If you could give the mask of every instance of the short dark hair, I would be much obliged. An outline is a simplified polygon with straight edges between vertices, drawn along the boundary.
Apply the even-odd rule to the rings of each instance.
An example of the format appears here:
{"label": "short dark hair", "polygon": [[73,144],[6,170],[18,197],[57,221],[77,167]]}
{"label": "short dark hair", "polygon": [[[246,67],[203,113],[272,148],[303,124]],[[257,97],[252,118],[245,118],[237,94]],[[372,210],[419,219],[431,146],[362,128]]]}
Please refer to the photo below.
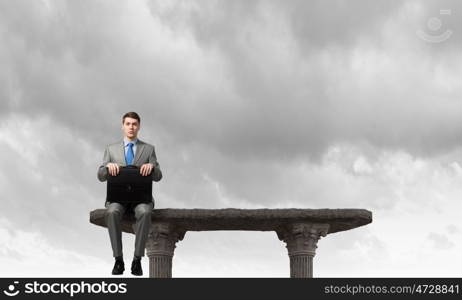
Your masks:
{"label": "short dark hair", "polygon": [[125,120],[125,118],[129,117],[130,118],[132,118],[138,120],[138,123],[140,123],[140,119],[139,115],[135,112],[127,112],[127,113],[123,115],[122,122],[123,124]]}

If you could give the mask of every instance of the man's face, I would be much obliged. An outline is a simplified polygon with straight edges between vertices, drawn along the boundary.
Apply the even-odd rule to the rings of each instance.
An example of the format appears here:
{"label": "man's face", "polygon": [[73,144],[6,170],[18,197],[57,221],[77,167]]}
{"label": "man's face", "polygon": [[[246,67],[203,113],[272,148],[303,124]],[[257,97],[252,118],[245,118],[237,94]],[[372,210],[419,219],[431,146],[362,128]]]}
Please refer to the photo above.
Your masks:
{"label": "man's face", "polygon": [[127,116],[124,120],[122,127],[123,132],[125,137],[130,138],[128,139],[133,139],[137,138],[137,135],[140,128],[140,124],[139,124],[138,120],[128,117]]}

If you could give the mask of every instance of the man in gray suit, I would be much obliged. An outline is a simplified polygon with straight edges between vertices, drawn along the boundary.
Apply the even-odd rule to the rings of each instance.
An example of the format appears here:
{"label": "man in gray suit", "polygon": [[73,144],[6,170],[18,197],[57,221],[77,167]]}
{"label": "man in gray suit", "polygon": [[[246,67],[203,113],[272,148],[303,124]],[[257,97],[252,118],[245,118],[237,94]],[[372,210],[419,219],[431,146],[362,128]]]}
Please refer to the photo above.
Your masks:
{"label": "man in gray suit", "polygon": [[[107,146],[105,150],[102,165],[98,168],[97,176],[100,181],[106,181],[109,175],[116,176],[119,172],[119,166],[135,165],[140,168],[140,172],[142,176],[152,176],[152,180],[157,182],[161,180],[162,174],[159,164],[156,157],[154,146],[141,141],[137,137],[140,126],[140,118],[138,114],[134,112],[128,112],[122,118],[122,129],[124,136],[123,141],[118,142]],[[119,203],[113,202],[112,203],[106,202],[105,205],[107,209],[105,217],[108,229],[115,262],[112,272],[113,276],[123,274],[124,268],[122,249],[122,241],[121,220],[128,207]],[[133,275],[142,276],[141,259],[144,255],[145,249],[145,245],[151,224],[151,214],[154,207],[154,197],[151,204],[142,203],[138,204],[134,207],[134,211],[136,220],[135,235],[135,248],[134,257],[131,270]]]}

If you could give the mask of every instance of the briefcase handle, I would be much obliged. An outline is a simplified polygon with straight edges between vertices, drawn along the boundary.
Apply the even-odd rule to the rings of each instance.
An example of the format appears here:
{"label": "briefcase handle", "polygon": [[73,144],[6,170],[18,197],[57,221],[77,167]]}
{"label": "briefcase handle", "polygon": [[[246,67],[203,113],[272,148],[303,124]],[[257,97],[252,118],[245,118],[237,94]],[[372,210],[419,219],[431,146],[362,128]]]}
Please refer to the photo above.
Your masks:
{"label": "briefcase handle", "polygon": [[137,169],[139,168],[135,165],[130,165],[126,166],[122,167],[122,168],[131,169]]}

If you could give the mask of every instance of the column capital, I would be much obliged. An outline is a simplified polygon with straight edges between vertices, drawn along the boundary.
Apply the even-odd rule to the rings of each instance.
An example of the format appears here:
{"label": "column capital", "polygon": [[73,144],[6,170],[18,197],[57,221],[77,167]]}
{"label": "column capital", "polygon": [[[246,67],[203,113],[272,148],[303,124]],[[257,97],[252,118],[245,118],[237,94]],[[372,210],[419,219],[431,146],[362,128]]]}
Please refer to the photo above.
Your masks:
{"label": "column capital", "polygon": [[315,223],[293,223],[285,226],[281,228],[276,231],[277,235],[280,240],[285,242],[287,247],[289,256],[304,255],[315,256],[317,245],[318,240],[322,237],[326,236],[328,232],[329,228],[329,224]]}
{"label": "column capital", "polygon": [[163,255],[173,257],[177,242],[183,240],[185,235],[186,231],[178,228],[172,224],[167,222],[153,222],[146,242],[147,254],[148,257],[159,255]]}

